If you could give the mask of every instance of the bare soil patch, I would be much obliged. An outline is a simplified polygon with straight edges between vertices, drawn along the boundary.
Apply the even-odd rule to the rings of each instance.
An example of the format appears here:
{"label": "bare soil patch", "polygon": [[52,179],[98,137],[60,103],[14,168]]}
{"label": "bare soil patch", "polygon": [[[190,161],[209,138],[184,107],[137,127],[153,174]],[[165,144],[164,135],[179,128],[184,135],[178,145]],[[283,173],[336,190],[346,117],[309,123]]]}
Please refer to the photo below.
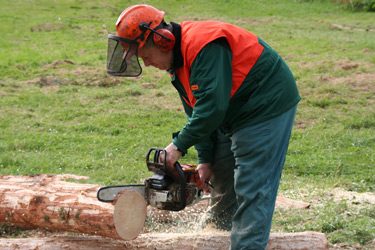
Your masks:
{"label": "bare soil patch", "polygon": [[64,27],[64,23],[60,22],[55,22],[57,23],[43,23],[36,25],[32,27],[31,26],[31,31],[34,32],[48,32],[62,30]]}
{"label": "bare soil patch", "polygon": [[363,204],[374,204],[375,206],[375,193],[368,192],[362,193],[360,193],[352,191],[348,191],[340,189],[335,189],[331,192],[333,192],[334,199],[338,202],[341,200],[347,200],[348,205],[354,204],[358,205]]}
{"label": "bare soil patch", "polygon": [[75,63],[71,60],[66,59],[64,60],[58,60],[44,66],[46,68],[57,68],[55,67],[59,66],[66,64],[69,64],[74,65]]}
{"label": "bare soil patch", "polygon": [[348,76],[341,77],[335,78],[333,77],[329,80],[335,85],[344,85],[349,86],[354,89],[358,90],[364,93],[374,93],[375,91],[375,72],[362,72],[358,71]]}

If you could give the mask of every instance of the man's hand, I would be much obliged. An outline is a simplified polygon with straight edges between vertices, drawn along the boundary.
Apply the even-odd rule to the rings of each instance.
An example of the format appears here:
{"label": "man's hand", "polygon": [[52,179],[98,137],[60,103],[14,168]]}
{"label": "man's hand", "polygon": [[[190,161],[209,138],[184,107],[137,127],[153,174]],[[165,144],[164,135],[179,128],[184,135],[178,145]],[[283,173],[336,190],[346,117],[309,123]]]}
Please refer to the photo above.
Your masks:
{"label": "man's hand", "polygon": [[208,183],[210,180],[212,175],[211,164],[212,163],[202,163],[198,165],[197,170],[199,174],[202,183],[202,187],[205,192],[206,193],[210,193],[210,186]]}
{"label": "man's hand", "polygon": [[[173,143],[170,143],[165,149],[165,150],[167,154],[166,161],[166,165],[169,170],[174,174],[177,176],[178,176],[177,170],[176,170],[174,165],[179,159],[182,155],[182,152],[179,151],[174,149]],[[162,162],[164,161],[164,155],[161,155],[159,160]]]}

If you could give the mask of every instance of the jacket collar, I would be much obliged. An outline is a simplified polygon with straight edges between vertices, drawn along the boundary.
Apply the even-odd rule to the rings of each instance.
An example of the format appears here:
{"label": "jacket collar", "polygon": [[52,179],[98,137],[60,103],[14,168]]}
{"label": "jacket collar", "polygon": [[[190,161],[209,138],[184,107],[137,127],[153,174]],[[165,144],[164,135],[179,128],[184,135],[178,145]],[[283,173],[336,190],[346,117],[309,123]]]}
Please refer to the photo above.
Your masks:
{"label": "jacket collar", "polygon": [[179,24],[172,22],[169,23],[171,24],[173,29],[172,32],[175,37],[175,45],[173,49],[173,59],[172,66],[170,70],[167,72],[173,74],[176,70],[182,67],[183,67],[183,59],[181,49],[181,27]]}

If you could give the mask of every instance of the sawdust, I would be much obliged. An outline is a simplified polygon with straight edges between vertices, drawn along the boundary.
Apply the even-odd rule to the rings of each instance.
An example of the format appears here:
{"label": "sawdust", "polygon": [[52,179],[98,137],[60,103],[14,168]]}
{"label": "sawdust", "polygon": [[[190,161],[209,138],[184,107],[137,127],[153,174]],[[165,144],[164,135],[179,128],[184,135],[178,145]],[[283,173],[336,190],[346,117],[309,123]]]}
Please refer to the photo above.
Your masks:
{"label": "sawdust", "polygon": [[149,206],[147,209],[148,220],[146,220],[146,224],[143,233],[150,232],[180,233],[186,233],[200,231],[203,229],[202,226],[204,215],[208,207],[209,201],[205,200],[191,206],[186,207],[183,211],[175,212],[157,209]]}

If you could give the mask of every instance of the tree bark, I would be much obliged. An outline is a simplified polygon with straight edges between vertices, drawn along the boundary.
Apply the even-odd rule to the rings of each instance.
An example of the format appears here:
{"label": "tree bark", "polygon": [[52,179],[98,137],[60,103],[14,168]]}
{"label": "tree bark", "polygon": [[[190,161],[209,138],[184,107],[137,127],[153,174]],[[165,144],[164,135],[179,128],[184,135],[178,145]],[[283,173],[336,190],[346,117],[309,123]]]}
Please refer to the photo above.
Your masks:
{"label": "tree bark", "polygon": [[[48,250],[52,249],[57,250],[102,250],[106,249],[117,250],[153,250],[157,249],[170,250],[224,250],[229,248],[230,242],[230,237],[229,233],[219,232],[214,233],[184,234],[141,234],[137,239],[129,241],[124,241],[98,237],[94,236],[86,237],[70,237],[48,238],[7,239],[0,239],[0,248],[4,250],[29,249]],[[304,232],[302,233],[274,233],[270,235],[270,240],[266,250],[321,250],[329,249],[328,241],[323,233],[311,232]]]}
{"label": "tree bark", "polygon": [[97,200],[96,195],[99,185],[84,184],[60,181],[64,179],[76,179],[74,180],[89,179],[86,177],[71,175],[36,175],[34,176],[0,176],[0,222],[7,222],[22,227],[29,227],[46,228],[51,230],[66,231],[97,235],[114,238],[120,238],[115,229],[113,219],[113,205],[101,202]]}

